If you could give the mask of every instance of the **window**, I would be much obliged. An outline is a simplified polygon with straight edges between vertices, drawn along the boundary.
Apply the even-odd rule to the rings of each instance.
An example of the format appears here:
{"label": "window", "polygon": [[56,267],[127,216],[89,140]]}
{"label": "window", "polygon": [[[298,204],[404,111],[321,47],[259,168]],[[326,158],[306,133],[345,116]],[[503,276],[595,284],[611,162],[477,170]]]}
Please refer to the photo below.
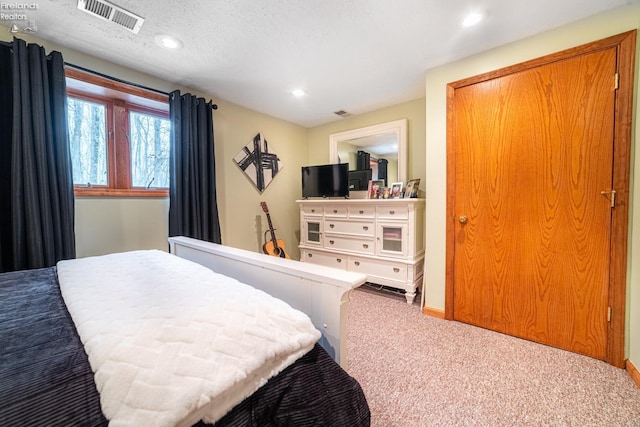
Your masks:
{"label": "window", "polygon": [[170,126],[167,96],[81,72],[74,69],[67,69],[68,113],[68,126],[75,195],[114,196],[168,196],[169,178]]}
{"label": "window", "polygon": [[164,188],[169,188],[169,158],[170,136],[170,121],[163,117],[138,111],[130,111],[129,115],[131,174],[132,186],[148,188],[152,186]]}
{"label": "window", "polygon": [[76,98],[68,97],[68,129],[72,159],[74,184],[80,184],[105,186],[109,185],[108,178],[107,124],[106,122],[107,104]]}

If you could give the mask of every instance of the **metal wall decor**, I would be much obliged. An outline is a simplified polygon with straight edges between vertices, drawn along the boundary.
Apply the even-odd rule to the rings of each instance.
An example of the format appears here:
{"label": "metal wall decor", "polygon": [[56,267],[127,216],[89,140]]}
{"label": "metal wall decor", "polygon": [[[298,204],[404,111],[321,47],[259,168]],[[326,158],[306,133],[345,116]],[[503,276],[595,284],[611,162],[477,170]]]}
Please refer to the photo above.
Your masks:
{"label": "metal wall decor", "polygon": [[262,193],[271,182],[277,173],[284,167],[276,154],[269,152],[269,148],[267,140],[263,137],[261,133],[258,133],[249,144],[248,144],[234,157],[234,161],[253,183],[258,191]]}

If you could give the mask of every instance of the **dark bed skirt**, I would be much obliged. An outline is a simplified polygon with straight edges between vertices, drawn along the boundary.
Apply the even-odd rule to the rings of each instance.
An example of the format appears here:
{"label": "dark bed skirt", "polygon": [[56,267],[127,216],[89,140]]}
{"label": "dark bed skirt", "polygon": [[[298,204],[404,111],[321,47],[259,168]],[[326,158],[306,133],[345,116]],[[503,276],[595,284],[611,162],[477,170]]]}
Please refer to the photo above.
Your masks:
{"label": "dark bed skirt", "polygon": [[[88,360],[59,290],[55,267],[0,274],[0,426],[105,426],[109,424],[101,412],[98,394]],[[358,382],[349,375],[317,344],[312,350],[274,378],[217,422],[214,426],[370,426],[370,412],[363,392]],[[202,426],[211,424],[197,423]]]}

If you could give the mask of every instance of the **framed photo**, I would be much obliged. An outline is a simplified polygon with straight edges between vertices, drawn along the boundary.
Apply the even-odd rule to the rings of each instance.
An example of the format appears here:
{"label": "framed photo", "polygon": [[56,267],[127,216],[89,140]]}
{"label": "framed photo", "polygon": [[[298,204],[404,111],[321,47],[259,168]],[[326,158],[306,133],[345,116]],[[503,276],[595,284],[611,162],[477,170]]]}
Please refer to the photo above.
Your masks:
{"label": "framed photo", "polygon": [[401,182],[396,182],[391,184],[391,191],[390,198],[401,198],[402,194],[402,189],[403,183]]}
{"label": "framed photo", "polygon": [[417,179],[413,179],[407,182],[407,183],[404,194],[404,198],[417,198],[420,180],[419,178]]}
{"label": "framed photo", "polygon": [[373,180],[369,182],[369,187],[368,198],[371,199],[377,199],[381,198],[382,189],[384,188],[384,181],[382,180]]}

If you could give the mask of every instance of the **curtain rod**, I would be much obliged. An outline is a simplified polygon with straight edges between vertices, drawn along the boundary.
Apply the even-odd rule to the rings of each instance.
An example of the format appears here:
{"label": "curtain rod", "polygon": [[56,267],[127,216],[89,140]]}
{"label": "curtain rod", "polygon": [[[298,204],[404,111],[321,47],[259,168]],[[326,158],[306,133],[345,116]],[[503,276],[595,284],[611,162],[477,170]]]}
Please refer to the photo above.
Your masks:
{"label": "curtain rod", "polygon": [[[64,66],[72,68],[98,76],[107,79],[120,83],[132,86],[164,95],[169,96],[170,94],[166,92],[156,89],[145,86],[127,81],[111,76],[92,70],[66,62]],[[217,110],[218,106],[212,103],[212,109]]]}

